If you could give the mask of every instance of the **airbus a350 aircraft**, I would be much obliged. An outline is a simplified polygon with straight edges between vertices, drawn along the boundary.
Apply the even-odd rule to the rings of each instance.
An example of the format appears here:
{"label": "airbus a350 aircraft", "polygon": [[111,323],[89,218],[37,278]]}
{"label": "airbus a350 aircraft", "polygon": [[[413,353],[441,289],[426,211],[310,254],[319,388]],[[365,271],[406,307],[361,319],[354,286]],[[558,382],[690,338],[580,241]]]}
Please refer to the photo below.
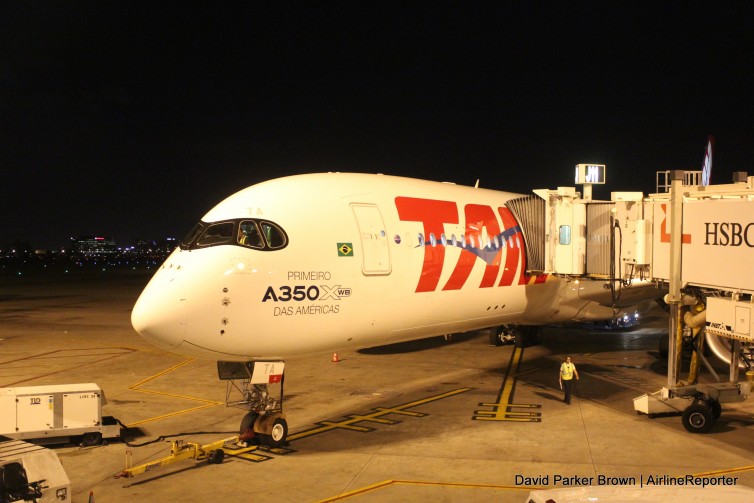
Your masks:
{"label": "airbus a350 aircraft", "polygon": [[[366,347],[504,325],[531,326],[562,322],[611,319],[616,306],[606,281],[575,280],[554,275],[528,274],[523,229],[505,203],[521,195],[472,187],[383,175],[327,173],[293,176],[260,183],[233,194],[210,210],[156,273],[136,303],[132,315],[133,326],[145,339],[170,352],[225,361],[276,361],[292,355]],[[278,444],[284,425],[260,424],[266,413],[251,406],[253,415],[246,419],[247,426]],[[637,280],[631,287],[638,295],[622,295],[626,304],[660,296],[655,286]],[[271,382],[278,378],[275,368],[267,366]]]}

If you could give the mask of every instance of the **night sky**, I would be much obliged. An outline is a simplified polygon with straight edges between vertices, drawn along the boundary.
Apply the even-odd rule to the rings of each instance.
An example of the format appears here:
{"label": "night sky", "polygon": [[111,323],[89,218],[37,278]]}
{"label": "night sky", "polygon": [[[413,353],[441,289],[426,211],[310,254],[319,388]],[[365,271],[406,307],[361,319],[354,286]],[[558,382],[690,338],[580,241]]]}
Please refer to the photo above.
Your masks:
{"label": "night sky", "polygon": [[134,239],[182,238],[205,212],[229,194],[263,180],[291,174],[325,171],[376,172],[453,182],[519,192],[573,184],[573,166],[581,161],[606,163],[608,186],[595,190],[595,197],[608,198],[610,190],[654,191],[656,170],[701,168],[707,135],[717,138],[712,183],[729,183],[732,171],[754,171],[754,28],[748,2],[517,2],[310,2],[251,2],[244,8],[185,2],[109,2],[19,1],[0,4],[0,156],[2,224],[0,242],[26,238],[37,248],[59,247],[78,234],[110,235],[123,245]]}

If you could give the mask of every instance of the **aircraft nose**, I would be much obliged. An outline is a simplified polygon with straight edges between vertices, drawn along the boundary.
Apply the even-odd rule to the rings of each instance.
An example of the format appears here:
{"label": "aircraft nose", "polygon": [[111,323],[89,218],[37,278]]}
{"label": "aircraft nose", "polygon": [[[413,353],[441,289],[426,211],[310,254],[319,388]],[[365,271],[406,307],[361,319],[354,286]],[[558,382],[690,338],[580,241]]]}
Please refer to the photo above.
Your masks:
{"label": "aircraft nose", "polygon": [[171,350],[179,346],[183,340],[186,329],[188,312],[186,299],[180,293],[172,281],[165,285],[155,277],[147,286],[138,299],[132,311],[131,320],[133,327],[140,335],[153,344],[167,350]]}

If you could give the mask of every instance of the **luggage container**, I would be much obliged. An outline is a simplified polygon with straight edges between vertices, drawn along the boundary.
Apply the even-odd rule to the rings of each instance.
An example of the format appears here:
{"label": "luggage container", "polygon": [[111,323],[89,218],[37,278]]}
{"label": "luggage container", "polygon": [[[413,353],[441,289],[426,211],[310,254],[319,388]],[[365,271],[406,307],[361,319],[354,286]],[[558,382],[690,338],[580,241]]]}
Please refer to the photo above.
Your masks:
{"label": "luggage container", "polygon": [[62,443],[70,441],[79,441],[84,445],[90,446],[102,443],[104,439],[120,437],[120,424],[111,416],[102,416],[102,405],[106,403],[104,393],[98,385],[93,383],[0,388],[0,435],[15,439],[32,439],[41,440],[45,443]]}

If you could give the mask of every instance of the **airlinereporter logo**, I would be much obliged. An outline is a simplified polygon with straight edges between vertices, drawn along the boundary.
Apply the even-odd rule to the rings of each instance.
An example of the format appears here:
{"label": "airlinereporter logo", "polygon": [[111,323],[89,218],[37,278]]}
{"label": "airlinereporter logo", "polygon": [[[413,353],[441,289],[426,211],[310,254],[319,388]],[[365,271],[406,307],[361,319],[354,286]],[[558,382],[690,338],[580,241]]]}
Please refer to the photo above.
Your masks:
{"label": "airlinereporter logo", "polygon": [[584,477],[555,474],[528,476],[517,474],[514,481],[516,486],[560,486],[565,487],[588,486],[682,486],[704,487],[711,486],[736,486],[739,478],[722,475],[713,477],[688,475],[676,476],[655,474],[626,477],[614,477],[602,475]]}

